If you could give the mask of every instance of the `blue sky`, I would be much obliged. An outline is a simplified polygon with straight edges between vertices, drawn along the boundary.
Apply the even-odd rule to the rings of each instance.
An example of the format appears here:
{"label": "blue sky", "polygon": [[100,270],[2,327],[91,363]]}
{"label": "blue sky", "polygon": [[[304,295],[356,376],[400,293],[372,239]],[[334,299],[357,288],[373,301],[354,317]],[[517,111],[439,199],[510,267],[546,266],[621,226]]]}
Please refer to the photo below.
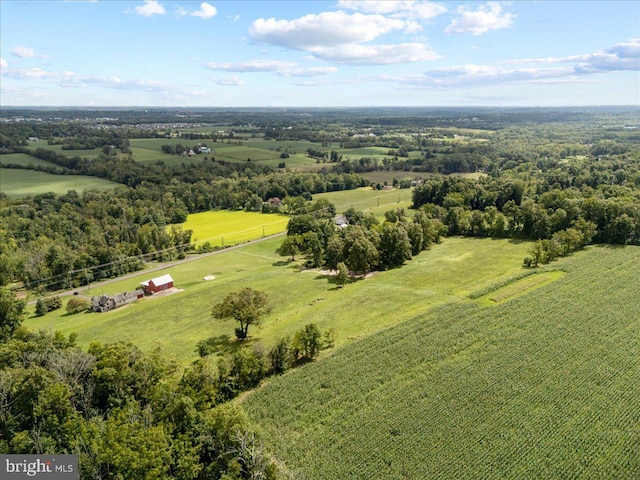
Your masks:
{"label": "blue sky", "polygon": [[223,107],[246,106],[524,106],[640,105],[640,1],[430,2],[420,0],[364,1],[148,1],[58,1],[0,0],[0,106],[181,106]]}

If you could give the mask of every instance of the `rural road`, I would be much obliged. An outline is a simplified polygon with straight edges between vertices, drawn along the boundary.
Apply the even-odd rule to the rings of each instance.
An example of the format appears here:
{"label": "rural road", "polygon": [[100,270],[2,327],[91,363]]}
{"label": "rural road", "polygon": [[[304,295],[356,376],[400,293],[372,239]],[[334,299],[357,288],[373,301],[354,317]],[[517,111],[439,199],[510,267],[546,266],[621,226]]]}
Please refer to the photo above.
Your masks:
{"label": "rural road", "polygon": [[[192,255],[184,259],[168,262],[158,266],[148,269],[141,270],[121,276],[83,286],[66,291],[58,292],[51,295],[62,296],[68,296],[72,295],[76,292],[81,292],[89,289],[106,285],[119,281],[135,277],[145,273],[149,273],[166,269],[174,266],[179,265],[211,256],[223,253],[268,240],[282,236],[286,234],[286,231],[243,243],[238,244],[221,249],[206,253]],[[38,300],[30,300],[27,305],[34,305]]]}

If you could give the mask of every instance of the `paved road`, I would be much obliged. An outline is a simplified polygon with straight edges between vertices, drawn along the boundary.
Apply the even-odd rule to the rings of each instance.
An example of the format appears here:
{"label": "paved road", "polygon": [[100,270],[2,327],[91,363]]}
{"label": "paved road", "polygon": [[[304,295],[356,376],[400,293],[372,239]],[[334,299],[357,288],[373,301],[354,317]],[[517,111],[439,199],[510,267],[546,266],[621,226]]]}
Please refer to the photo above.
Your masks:
{"label": "paved road", "polygon": [[[85,291],[91,288],[99,287],[138,276],[144,274],[166,269],[178,265],[198,260],[215,255],[223,253],[282,236],[287,232],[280,233],[243,243],[206,253],[193,255],[189,256],[184,259],[168,262],[149,269],[141,270],[121,276],[83,286],[71,290],[54,293],[57,296],[68,296],[72,295],[76,292],[80,292]],[[34,305],[38,300],[30,300],[27,305]]]}

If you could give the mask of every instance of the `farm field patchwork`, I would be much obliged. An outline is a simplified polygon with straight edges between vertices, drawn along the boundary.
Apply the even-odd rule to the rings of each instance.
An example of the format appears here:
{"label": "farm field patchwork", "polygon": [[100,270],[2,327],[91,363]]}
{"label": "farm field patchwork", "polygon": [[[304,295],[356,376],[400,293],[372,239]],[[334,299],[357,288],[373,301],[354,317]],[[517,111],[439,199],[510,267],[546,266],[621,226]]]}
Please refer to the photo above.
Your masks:
{"label": "farm field patchwork", "polygon": [[106,190],[114,188],[121,185],[111,181],[96,177],[77,175],[56,175],[38,171],[23,169],[12,169],[2,168],[0,171],[0,192],[7,194],[7,196],[16,198],[35,195],[49,192],[53,192],[59,194],[63,194],[70,190],[75,190],[79,192],[90,189]]}
{"label": "farm field patchwork", "polygon": [[[79,344],[86,347],[91,341],[111,342],[120,340],[131,341],[147,351],[160,344],[165,352],[184,363],[196,359],[195,346],[198,341],[214,336],[233,336],[235,324],[231,321],[217,321],[210,318],[211,307],[230,292],[247,286],[268,293],[273,309],[260,326],[250,331],[250,336],[269,348],[280,337],[293,334],[307,323],[316,322],[322,330],[335,326],[338,336],[337,345],[344,345],[386,327],[400,323],[443,303],[466,298],[470,292],[510,277],[521,271],[522,258],[526,255],[528,244],[486,239],[478,240],[453,237],[415,257],[401,268],[378,273],[366,280],[358,280],[339,290],[321,271],[301,269],[301,265],[275,253],[283,239],[277,238],[227,251],[180,265],[170,266],[160,272],[142,272],[134,277],[79,292],[89,297],[105,293],[110,294],[133,290],[143,281],[167,273],[172,275],[177,289],[183,290],[171,295],[147,298],[112,312],[66,315],[64,309],[67,299],[63,300],[63,308],[39,317],[29,317],[24,324],[31,329],[55,329],[67,334],[77,331]],[[206,276],[214,276],[215,280],[205,281]]]}
{"label": "farm field patchwork", "polygon": [[[135,160],[143,163],[161,161],[166,165],[179,165],[183,163],[190,163],[203,161],[205,157],[213,157],[217,160],[223,160],[233,162],[245,162],[249,159],[253,162],[257,162],[274,167],[278,166],[281,162],[285,162],[287,167],[292,167],[308,165],[315,165],[315,160],[304,155],[307,149],[298,144],[305,142],[281,142],[287,145],[291,152],[289,158],[282,159],[277,148],[281,148],[277,143],[258,139],[247,141],[236,140],[231,143],[226,143],[222,140],[215,142],[210,139],[193,140],[181,138],[160,138],[158,139],[131,139],[131,149]],[[187,148],[201,143],[212,149],[212,153],[205,155],[201,154],[188,157],[163,153],[161,149],[164,144],[174,146],[180,144]]]}
{"label": "farm field patchwork", "polygon": [[562,278],[490,308],[473,301],[456,301],[414,316],[407,321],[338,350],[334,355],[274,379],[245,398],[242,405],[260,428],[267,447],[286,465],[295,479],[388,479],[421,478],[458,479],[497,478],[512,479],[535,478],[632,479],[640,472],[640,319],[640,247],[591,247],[555,264],[567,272]]}

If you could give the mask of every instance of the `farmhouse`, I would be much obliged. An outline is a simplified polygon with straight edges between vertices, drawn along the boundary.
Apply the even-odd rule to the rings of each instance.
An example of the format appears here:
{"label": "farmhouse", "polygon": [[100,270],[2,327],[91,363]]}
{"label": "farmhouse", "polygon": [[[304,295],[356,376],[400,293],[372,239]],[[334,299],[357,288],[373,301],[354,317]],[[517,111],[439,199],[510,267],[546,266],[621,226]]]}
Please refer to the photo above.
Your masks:
{"label": "farmhouse", "polygon": [[102,295],[92,298],[92,310],[95,312],[103,312],[112,310],[119,307],[133,302],[144,296],[144,290],[138,289],[132,292],[125,292],[117,294],[112,297],[108,295]]}
{"label": "farmhouse", "polygon": [[150,295],[170,289],[174,287],[174,282],[171,275],[167,274],[141,283],[145,294]]}
{"label": "farmhouse", "polygon": [[334,219],[334,223],[339,227],[337,228],[343,229],[349,226],[349,222],[347,218],[343,215],[339,215]]}

